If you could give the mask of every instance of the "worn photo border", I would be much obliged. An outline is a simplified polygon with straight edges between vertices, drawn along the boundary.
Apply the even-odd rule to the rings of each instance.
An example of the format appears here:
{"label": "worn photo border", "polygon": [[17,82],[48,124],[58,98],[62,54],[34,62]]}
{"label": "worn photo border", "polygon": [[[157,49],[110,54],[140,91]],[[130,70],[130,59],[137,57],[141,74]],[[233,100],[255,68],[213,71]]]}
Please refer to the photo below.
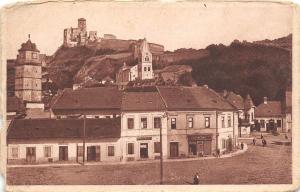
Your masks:
{"label": "worn photo border", "polygon": [[[126,192],[141,191],[145,192],[152,191],[208,191],[229,191],[233,192],[248,191],[293,191],[300,190],[300,117],[300,35],[300,9],[298,5],[288,1],[271,1],[267,0],[263,1],[248,1],[205,1],[211,3],[215,3],[219,6],[226,6],[227,4],[242,3],[258,3],[261,5],[266,6],[270,3],[284,4],[292,7],[293,11],[293,40],[292,63],[292,99],[293,103],[292,112],[293,117],[292,156],[292,184],[262,184],[240,185],[164,185],[27,185],[3,186],[8,191],[21,191],[40,192],[52,191],[61,192],[70,191],[74,192],[85,191],[93,191],[97,192],[104,191],[128,191]],[[67,0],[65,1],[53,0],[47,1],[26,1],[7,5],[1,8],[0,27],[0,52],[1,60],[0,75],[1,79],[0,92],[0,125],[1,135],[0,139],[1,143],[0,152],[0,170],[5,182],[6,176],[6,129],[8,125],[6,123],[6,58],[5,45],[12,36],[6,32],[6,27],[7,17],[6,13],[7,9],[18,11],[19,6],[32,6],[43,3],[45,7],[49,3],[75,3],[73,2],[84,4],[91,1],[73,1]],[[118,4],[126,6],[127,3],[142,4],[153,4],[158,6],[162,3],[168,3],[173,4],[176,6],[183,6],[186,4],[197,3],[202,4],[206,2],[202,1],[182,1],[178,2],[172,1],[144,1],[140,2],[134,1],[129,2],[125,0],[123,1],[104,1],[108,4]],[[96,3],[105,3],[99,1]],[[277,163],[280,167],[280,162]],[[21,16],[22,12],[19,13]]]}

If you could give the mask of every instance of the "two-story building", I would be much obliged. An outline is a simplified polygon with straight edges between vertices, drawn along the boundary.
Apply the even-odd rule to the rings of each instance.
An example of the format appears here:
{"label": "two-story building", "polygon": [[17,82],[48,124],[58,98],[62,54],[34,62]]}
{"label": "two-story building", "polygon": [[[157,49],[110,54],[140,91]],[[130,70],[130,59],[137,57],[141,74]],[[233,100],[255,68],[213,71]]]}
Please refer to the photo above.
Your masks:
{"label": "two-story building", "polygon": [[140,160],[147,159],[155,159],[160,158],[161,146],[161,139],[162,141],[163,158],[167,158],[167,118],[165,110],[165,106],[163,101],[156,88],[154,87],[146,90],[128,90],[123,93],[122,102],[122,115],[121,113],[122,121],[122,126],[121,136],[124,161]]}
{"label": "two-story building", "polygon": [[202,87],[158,87],[159,92],[162,97],[167,109],[168,124],[167,127],[167,139],[168,157],[173,158],[192,156],[207,156],[215,154],[218,148],[220,152],[231,151],[235,148],[237,142],[238,120],[238,113],[236,108],[235,108],[215,92],[206,86]]}

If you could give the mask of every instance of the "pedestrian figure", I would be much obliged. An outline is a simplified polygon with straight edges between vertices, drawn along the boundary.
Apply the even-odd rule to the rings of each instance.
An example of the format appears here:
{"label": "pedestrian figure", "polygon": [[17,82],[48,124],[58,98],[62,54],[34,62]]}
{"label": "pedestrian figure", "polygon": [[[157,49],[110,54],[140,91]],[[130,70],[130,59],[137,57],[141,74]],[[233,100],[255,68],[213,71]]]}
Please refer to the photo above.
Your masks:
{"label": "pedestrian figure", "polygon": [[285,139],[288,139],[288,137],[286,133],[285,135]]}
{"label": "pedestrian figure", "polygon": [[261,139],[263,139],[263,136],[261,132]]}
{"label": "pedestrian figure", "polygon": [[217,151],[217,156],[219,159],[220,155],[220,149],[217,149],[216,153]]}
{"label": "pedestrian figure", "polygon": [[256,138],[254,136],[253,141],[253,145],[257,144],[256,143]]}
{"label": "pedestrian figure", "polygon": [[194,179],[193,184],[195,185],[199,184],[199,176],[197,172],[194,176]]}
{"label": "pedestrian figure", "polygon": [[262,144],[264,148],[266,145],[267,144],[265,139],[262,139]]}
{"label": "pedestrian figure", "polygon": [[242,141],[241,145],[241,149],[242,151],[244,147],[244,143]]}

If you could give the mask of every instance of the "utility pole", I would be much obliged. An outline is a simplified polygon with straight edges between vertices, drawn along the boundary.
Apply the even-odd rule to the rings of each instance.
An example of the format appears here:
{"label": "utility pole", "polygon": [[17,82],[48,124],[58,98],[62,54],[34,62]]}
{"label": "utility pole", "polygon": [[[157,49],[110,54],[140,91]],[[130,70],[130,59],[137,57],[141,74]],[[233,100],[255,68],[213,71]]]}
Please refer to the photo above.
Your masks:
{"label": "utility pole", "polygon": [[163,184],[163,154],[162,139],[162,124],[161,122],[160,129],[160,184]]}
{"label": "utility pole", "polygon": [[83,129],[83,166],[85,163],[85,146],[86,132],[86,115],[84,115],[84,120],[83,124],[84,122]]}

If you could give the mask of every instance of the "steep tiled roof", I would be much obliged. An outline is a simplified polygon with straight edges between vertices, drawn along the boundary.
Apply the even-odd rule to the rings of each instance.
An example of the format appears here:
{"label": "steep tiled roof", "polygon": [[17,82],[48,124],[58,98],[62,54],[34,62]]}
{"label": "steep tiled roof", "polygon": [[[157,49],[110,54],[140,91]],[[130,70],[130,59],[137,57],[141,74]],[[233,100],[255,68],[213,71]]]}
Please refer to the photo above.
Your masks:
{"label": "steep tiled roof", "polygon": [[[8,129],[7,136],[8,139],[46,139],[75,138],[83,138],[83,133],[84,119],[21,119],[19,120],[14,120],[11,124]],[[86,139],[99,138],[119,138],[121,129],[121,122],[120,118],[114,118],[110,119],[86,119]]]}
{"label": "steep tiled roof", "polygon": [[225,95],[222,96],[227,100],[227,101],[238,109],[240,110],[244,110],[245,108],[244,103],[244,99],[239,95],[233,92],[229,92]]}
{"label": "steep tiled roof", "polygon": [[25,110],[24,105],[20,99],[15,96],[10,96],[12,97],[7,97],[7,112],[20,112],[24,110],[24,108]]}
{"label": "steep tiled roof", "polygon": [[244,102],[244,106],[245,110],[249,110],[250,108],[255,107],[255,106],[252,99],[250,95],[248,94],[246,97],[245,101]]}
{"label": "steep tiled roof", "polygon": [[20,47],[19,51],[34,51],[38,52],[40,51],[36,48],[36,44],[31,42],[30,38],[26,43],[22,43],[21,48]]}
{"label": "steep tiled roof", "polygon": [[231,105],[214,91],[206,87],[158,87],[158,89],[169,110],[234,110],[234,107]]}
{"label": "steep tiled roof", "polygon": [[256,109],[255,112],[255,116],[258,117],[278,117],[282,116],[281,105],[280,101],[268,101],[265,105],[265,103],[260,104]]}
{"label": "steep tiled roof", "polygon": [[122,100],[122,111],[161,111],[165,109],[165,107],[162,99],[157,91],[155,92],[124,92]]}
{"label": "steep tiled roof", "polygon": [[52,108],[53,110],[60,109],[119,109],[121,108],[121,104],[122,92],[117,89],[118,88],[112,87],[97,87],[93,88],[82,88],[75,90],[69,89],[65,89],[62,94],[56,101],[53,105]]}

